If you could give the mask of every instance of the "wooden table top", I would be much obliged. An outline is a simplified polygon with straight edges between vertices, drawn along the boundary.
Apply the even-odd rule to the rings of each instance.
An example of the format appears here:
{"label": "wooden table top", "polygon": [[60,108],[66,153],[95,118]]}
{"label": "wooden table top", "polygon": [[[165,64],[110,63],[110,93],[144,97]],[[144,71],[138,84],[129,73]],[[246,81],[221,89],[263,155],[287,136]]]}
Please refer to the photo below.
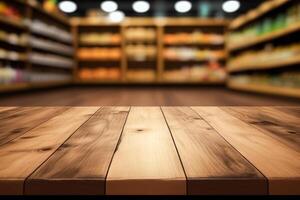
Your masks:
{"label": "wooden table top", "polygon": [[109,195],[118,194],[167,194],[172,195],[201,194],[300,194],[300,107],[0,107],[0,195],[11,194],[105,194]]}

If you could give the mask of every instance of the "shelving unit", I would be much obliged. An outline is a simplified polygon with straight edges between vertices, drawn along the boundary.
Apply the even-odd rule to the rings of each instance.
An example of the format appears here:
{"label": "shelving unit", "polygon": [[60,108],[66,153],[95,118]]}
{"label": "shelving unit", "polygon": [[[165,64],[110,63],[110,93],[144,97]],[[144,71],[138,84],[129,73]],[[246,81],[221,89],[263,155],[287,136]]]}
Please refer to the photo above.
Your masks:
{"label": "shelving unit", "polygon": [[17,10],[20,15],[19,20],[5,16],[0,16],[0,63],[3,63],[0,67],[0,91],[12,91],[29,89],[34,88],[42,88],[68,84],[72,82],[74,65],[73,63],[74,53],[73,42],[71,31],[71,26],[67,17],[57,13],[45,11],[39,4],[33,4],[33,1],[26,0],[22,1],[18,0],[3,0],[4,4]]}
{"label": "shelving unit", "polygon": [[250,84],[240,84],[236,83],[233,81],[229,81],[228,84],[229,87],[233,89],[245,91],[262,93],[265,94],[277,95],[282,96],[295,97],[300,98],[300,89],[298,88],[291,88],[272,86],[268,85],[254,84],[256,83]]}
{"label": "shelving unit", "polygon": [[230,75],[228,81],[228,87],[237,90],[247,91],[285,96],[294,97],[299,97],[300,91],[300,84],[299,86],[300,75],[298,67],[300,63],[300,39],[298,36],[300,32],[300,3],[296,1],[286,0],[270,0],[245,15],[238,18],[229,25],[229,32],[226,41],[229,54],[227,65],[227,70]]}
{"label": "shelving unit", "polygon": [[[106,83],[124,83],[128,84],[132,83],[171,84],[181,83],[188,84],[221,84],[225,82],[224,71],[221,66],[225,65],[226,56],[224,38],[226,27],[229,23],[225,20],[202,19],[186,18],[162,18],[158,19],[148,18],[126,18],[122,23],[111,23],[105,19],[87,18],[73,18],[72,23],[74,27],[74,32],[77,50],[77,82],[82,83],[97,83],[101,84]],[[201,65],[198,74],[204,78],[200,79],[195,79],[177,80],[167,79],[164,77],[170,68],[178,68],[190,63]],[[166,49],[172,47],[186,47],[195,48],[201,50],[205,50],[203,54],[204,56],[197,59],[191,60],[180,59],[170,60],[164,56]],[[100,59],[102,55],[95,54],[95,57],[85,57],[81,47],[90,48],[98,47],[103,48],[119,48],[121,56],[116,60],[120,65],[112,67],[108,58]],[[95,34],[95,32],[105,34],[120,34],[121,43],[95,44],[82,44],[81,39],[83,33]],[[192,41],[189,43],[183,42],[174,44],[170,43],[165,43],[164,39],[167,34],[181,33],[183,29],[185,33],[190,34],[197,30],[202,37],[201,32],[206,33],[201,41]],[[88,69],[95,67],[101,68],[98,64],[103,64],[102,68],[111,68],[120,69],[120,79],[110,79],[106,80],[100,76],[95,78]],[[209,61],[213,62],[212,68],[217,68],[223,73],[212,80],[207,78],[206,79],[204,67]],[[218,56],[214,56],[213,52],[219,52]],[[205,53],[209,54],[205,58]],[[103,70],[103,74],[108,73]],[[206,40],[210,37],[211,41]],[[93,34],[90,38],[94,38]],[[180,76],[185,74],[178,74]],[[211,51],[212,55],[209,55]]]}
{"label": "shelving unit", "polygon": [[72,21],[73,27],[73,31],[75,40],[76,54],[76,67],[75,80],[79,83],[114,83],[123,82],[124,71],[122,68],[122,64],[123,56],[121,52],[122,46],[122,41],[121,28],[120,24],[116,23],[107,23],[101,20],[73,19]]}
{"label": "shelving unit", "polygon": [[127,82],[140,83],[151,83],[159,81],[158,76],[158,67],[160,54],[158,50],[160,43],[160,38],[158,38],[159,32],[159,27],[157,23],[153,19],[141,18],[136,19],[132,18],[126,20],[122,25],[122,33],[124,41],[123,52],[125,56],[124,60],[126,75],[125,79]]}
{"label": "shelving unit", "polygon": [[225,48],[225,33],[227,22],[223,20],[209,19],[206,20],[182,18],[183,19],[171,19],[167,20],[163,27],[163,37],[162,41],[163,55],[162,69],[163,68],[162,80],[165,82],[169,82],[174,83],[174,82],[208,84],[220,84],[224,83],[226,77],[225,66],[226,55]]}

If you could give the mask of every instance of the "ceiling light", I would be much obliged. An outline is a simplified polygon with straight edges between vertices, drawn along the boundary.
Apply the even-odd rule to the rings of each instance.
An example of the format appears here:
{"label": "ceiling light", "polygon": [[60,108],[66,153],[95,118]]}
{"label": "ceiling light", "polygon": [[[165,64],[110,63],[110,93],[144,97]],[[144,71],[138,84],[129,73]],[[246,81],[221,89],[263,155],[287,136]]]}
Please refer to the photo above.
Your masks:
{"label": "ceiling light", "polygon": [[180,13],[185,13],[191,10],[192,6],[192,3],[189,1],[181,0],[183,1],[179,1],[175,3],[175,10]]}
{"label": "ceiling light", "polygon": [[123,12],[119,11],[117,11],[109,13],[108,18],[110,21],[118,23],[116,22],[120,22],[124,19],[125,15]]}
{"label": "ceiling light", "polygon": [[77,9],[77,5],[72,1],[63,1],[59,3],[59,9],[64,12],[67,13],[72,13],[76,11]]}
{"label": "ceiling light", "polygon": [[134,1],[132,8],[133,6],[133,10],[138,13],[143,13],[147,12],[150,8],[150,4],[146,1],[136,1],[135,3]]}
{"label": "ceiling light", "polygon": [[222,6],[223,10],[228,13],[232,13],[236,11],[240,8],[240,2],[236,0],[231,0],[224,2]]}
{"label": "ceiling light", "polygon": [[116,2],[112,1],[105,1],[101,3],[101,9],[104,11],[109,13],[112,12],[116,11],[118,8],[118,4]]}

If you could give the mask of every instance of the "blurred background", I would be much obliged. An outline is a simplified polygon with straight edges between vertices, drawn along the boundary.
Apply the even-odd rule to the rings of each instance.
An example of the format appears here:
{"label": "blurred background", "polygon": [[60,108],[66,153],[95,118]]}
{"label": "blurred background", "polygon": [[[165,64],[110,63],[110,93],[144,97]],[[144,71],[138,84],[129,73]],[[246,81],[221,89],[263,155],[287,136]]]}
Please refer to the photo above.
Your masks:
{"label": "blurred background", "polygon": [[300,73],[299,69],[300,57],[300,1],[290,0],[141,0],[0,0],[0,105],[178,105],[299,105],[300,91]]}

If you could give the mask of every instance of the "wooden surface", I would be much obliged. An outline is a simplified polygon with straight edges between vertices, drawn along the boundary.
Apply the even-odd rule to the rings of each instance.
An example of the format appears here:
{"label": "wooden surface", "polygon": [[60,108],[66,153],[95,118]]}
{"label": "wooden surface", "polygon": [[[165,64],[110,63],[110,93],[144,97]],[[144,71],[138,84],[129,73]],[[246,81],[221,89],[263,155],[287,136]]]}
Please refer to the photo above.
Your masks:
{"label": "wooden surface", "polygon": [[[111,108],[107,107],[100,110],[71,136],[69,140],[62,145],[32,176],[30,176],[26,185],[26,194],[82,194],[105,194],[105,188],[104,188],[107,171],[120,136],[130,107]],[[63,185],[69,185],[69,187],[63,187]]]}
{"label": "wooden surface", "polygon": [[31,129],[35,127],[66,110],[68,108],[55,108],[37,107],[33,108],[27,107],[23,107],[25,108],[5,110],[0,113],[0,146],[6,143],[7,142],[12,140],[22,135]]}
{"label": "wooden surface", "polygon": [[[234,194],[267,194],[267,188],[266,181],[260,173],[228,143],[206,122],[195,112],[191,108],[185,107],[166,107],[162,109],[164,112],[180,156],[188,179],[188,194]],[[236,190],[237,186],[241,188],[240,190]]]}
{"label": "wooden surface", "polygon": [[[7,194],[122,194],[178,194],[182,195],[199,194],[288,194],[300,194],[300,168],[299,135],[300,107],[294,107],[55,107],[50,108],[20,107],[0,107],[0,117],[1,129],[9,138],[11,133],[15,137],[0,146],[0,195]],[[15,135],[9,131],[13,127],[11,123],[21,127],[32,127],[22,133]],[[9,115],[9,123],[3,123]]]}
{"label": "wooden surface", "polygon": [[107,194],[153,194],[157,195],[164,194],[185,194],[186,190],[185,175],[174,145],[169,131],[160,108],[156,107],[150,108],[143,107],[137,108],[131,108],[123,133],[120,143],[115,154],[108,173],[106,185],[106,190]]}
{"label": "wooden surface", "polygon": [[[255,166],[260,171],[268,178],[269,186],[269,194],[300,194],[300,153],[295,149],[291,148],[280,140],[273,137],[245,122],[216,107],[195,107],[196,112],[202,117],[217,131],[235,148]],[[277,129],[282,129],[280,125]]]}
{"label": "wooden surface", "polygon": [[89,107],[87,108],[73,108],[53,118],[14,140],[7,143],[0,147],[0,158],[1,162],[0,169],[0,194],[23,194],[23,184],[25,179],[56,151],[58,147],[82,125],[85,121],[89,119],[94,112],[99,108]]}

